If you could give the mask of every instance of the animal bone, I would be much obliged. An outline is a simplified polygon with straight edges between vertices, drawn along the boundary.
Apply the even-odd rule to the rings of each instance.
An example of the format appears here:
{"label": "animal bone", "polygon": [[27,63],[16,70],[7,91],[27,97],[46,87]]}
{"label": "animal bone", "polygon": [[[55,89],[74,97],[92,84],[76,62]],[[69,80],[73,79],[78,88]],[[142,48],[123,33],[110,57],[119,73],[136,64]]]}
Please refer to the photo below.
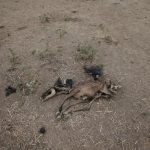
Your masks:
{"label": "animal bone", "polygon": [[57,95],[64,94],[69,94],[72,88],[73,84],[73,80],[71,79],[62,80],[61,78],[58,78],[53,87],[52,87],[42,94],[41,98],[43,102],[44,102]]}
{"label": "animal bone", "polygon": [[56,90],[53,88],[48,89],[46,92],[45,92],[42,94],[41,98],[43,101],[44,102],[56,95]]}

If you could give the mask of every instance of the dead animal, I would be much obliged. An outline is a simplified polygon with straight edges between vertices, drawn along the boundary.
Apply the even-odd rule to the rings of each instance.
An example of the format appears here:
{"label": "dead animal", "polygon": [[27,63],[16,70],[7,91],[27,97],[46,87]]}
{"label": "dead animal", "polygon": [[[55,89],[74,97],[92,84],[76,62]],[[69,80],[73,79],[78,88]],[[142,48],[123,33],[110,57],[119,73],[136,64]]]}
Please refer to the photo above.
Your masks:
{"label": "dead animal", "polygon": [[[120,86],[113,84],[110,80],[106,80],[105,77],[105,75],[103,75],[103,67],[101,66],[84,66],[84,71],[93,77],[93,79],[82,82],[74,86],[74,83],[72,79],[69,79],[63,80],[60,78],[55,82],[54,86],[49,89],[45,92],[43,93],[41,97],[43,101],[46,101],[54,96],[61,94],[68,94],[59,108],[59,110],[56,114],[57,118],[62,118],[65,114],[69,113],[73,113],[73,112],[89,110],[91,107],[93,102],[97,99],[102,97],[104,98],[108,98],[112,96],[114,94],[116,94],[118,88],[120,88]],[[70,111],[71,108],[80,104],[85,102],[87,107],[80,109]],[[76,103],[66,106],[66,104],[72,98],[77,100]]]}
{"label": "dead animal", "polygon": [[49,88],[47,91],[42,94],[41,98],[43,102],[46,101],[51,98],[57,95],[64,94],[68,94],[72,88],[74,83],[72,79],[67,79],[63,80],[60,78],[58,78],[53,87]]}
{"label": "dead animal", "polygon": [[[62,104],[59,108],[59,110],[56,114],[56,115],[58,118],[62,118],[67,110],[76,105],[83,103],[87,103],[88,107],[81,109],[76,110],[68,112],[69,113],[80,111],[90,110],[88,109],[90,109],[93,102],[97,99],[101,97],[109,98],[110,97],[115,93],[118,88],[118,87],[114,85],[110,82],[106,82],[105,80],[89,80],[91,81],[86,81],[82,83],[79,83],[70,93],[64,100]],[[76,100],[80,100],[75,104],[71,105],[65,108],[64,107],[65,103],[71,99],[69,98],[75,98]]]}

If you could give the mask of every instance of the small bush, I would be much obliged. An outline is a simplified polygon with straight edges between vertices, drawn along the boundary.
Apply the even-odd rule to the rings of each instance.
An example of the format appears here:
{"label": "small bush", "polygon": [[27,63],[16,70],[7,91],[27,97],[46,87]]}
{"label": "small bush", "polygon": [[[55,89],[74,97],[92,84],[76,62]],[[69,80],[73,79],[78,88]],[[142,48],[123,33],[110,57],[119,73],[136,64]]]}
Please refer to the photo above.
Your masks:
{"label": "small bush", "polygon": [[91,61],[92,62],[95,56],[96,52],[96,51],[93,47],[89,46],[78,46],[76,53],[76,60],[89,61]]}

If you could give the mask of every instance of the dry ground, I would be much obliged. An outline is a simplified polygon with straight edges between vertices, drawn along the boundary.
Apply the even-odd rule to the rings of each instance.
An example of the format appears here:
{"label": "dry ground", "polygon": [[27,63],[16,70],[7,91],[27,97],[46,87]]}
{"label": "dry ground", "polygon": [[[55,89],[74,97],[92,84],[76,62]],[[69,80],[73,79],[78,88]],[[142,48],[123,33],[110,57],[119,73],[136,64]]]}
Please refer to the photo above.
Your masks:
{"label": "dry ground", "polygon": [[[150,0],[0,0],[0,150],[102,150],[146,150],[150,149],[150,53]],[[87,45],[93,48],[96,52],[91,61],[96,64],[103,64],[107,74],[113,79],[118,81],[123,87],[119,93],[111,101],[100,100],[93,105],[91,111],[76,113],[68,121],[56,121],[55,116],[58,107],[63,100],[63,96],[58,97],[51,100],[46,103],[41,103],[39,96],[60,76],[64,78],[72,78],[78,81],[84,80],[88,77],[83,74],[82,66],[85,62],[89,62],[89,57],[83,61],[75,58],[77,50],[80,45],[84,46]],[[17,86],[17,93],[5,98],[5,88],[9,85]],[[47,131],[45,135],[41,135],[37,132],[41,126],[46,127]]]}

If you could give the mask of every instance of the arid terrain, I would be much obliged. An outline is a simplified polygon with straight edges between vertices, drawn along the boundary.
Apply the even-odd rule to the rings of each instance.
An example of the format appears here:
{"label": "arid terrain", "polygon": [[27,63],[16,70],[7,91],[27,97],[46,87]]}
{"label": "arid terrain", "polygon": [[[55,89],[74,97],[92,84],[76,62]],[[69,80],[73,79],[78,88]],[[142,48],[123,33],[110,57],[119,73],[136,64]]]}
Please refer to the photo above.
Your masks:
{"label": "arid terrain", "polygon": [[[0,0],[0,150],[150,150],[150,0]],[[122,86],[116,96],[109,100],[100,99],[94,103],[90,111],[74,113],[69,119],[60,121],[56,120],[55,115],[65,96],[58,96],[46,102],[42,103],[40,97],[43,92],[53,85],[58,77],[67,78],[72,78],[76,83],[90,78],[83,71],[83,64],[95,64],[104,66],[104,73],[108,75],[112,80]],[[17,90],[16,92],[6,97],[5,90],[8,86],[14,86]],[[43,135],[38,132],[41,127],[45,127],[46,133]]]}

